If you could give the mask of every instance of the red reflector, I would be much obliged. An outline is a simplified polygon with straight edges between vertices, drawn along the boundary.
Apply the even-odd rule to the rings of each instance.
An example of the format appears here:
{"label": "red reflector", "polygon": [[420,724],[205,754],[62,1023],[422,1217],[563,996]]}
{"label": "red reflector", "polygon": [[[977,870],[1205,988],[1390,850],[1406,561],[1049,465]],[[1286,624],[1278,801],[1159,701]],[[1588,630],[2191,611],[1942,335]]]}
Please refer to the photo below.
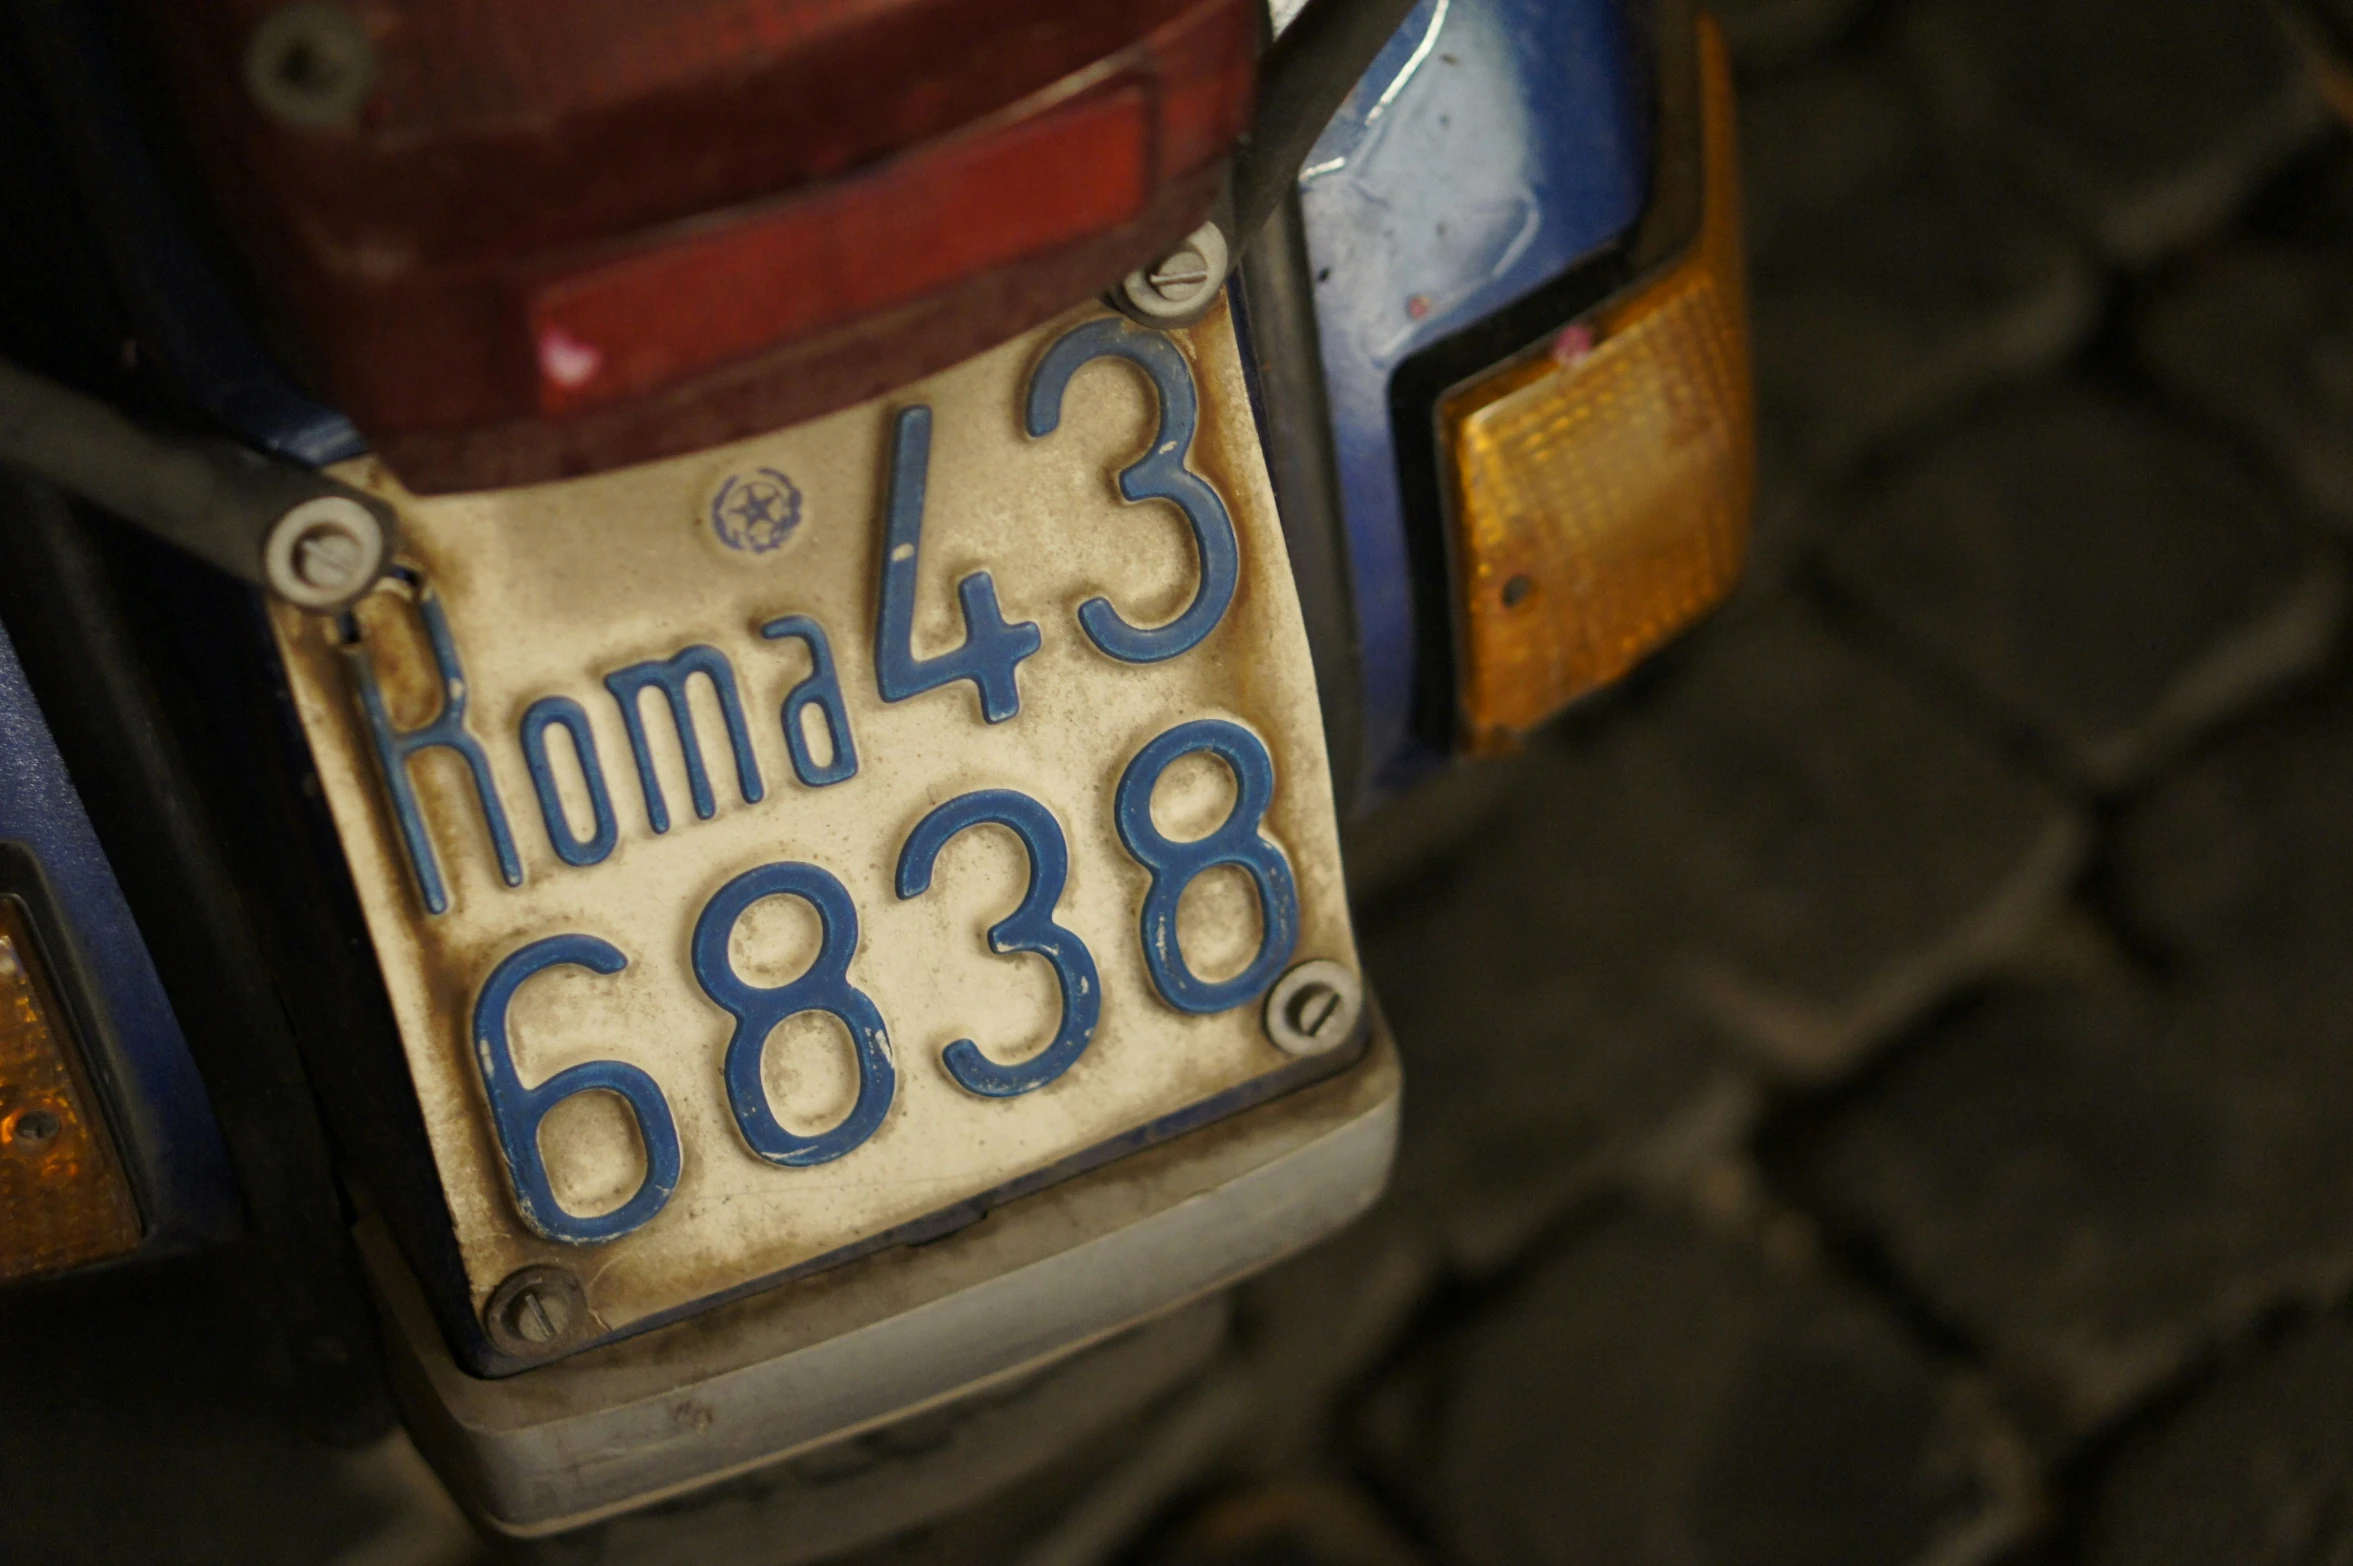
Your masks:
{"label": "red reflector", "polygon": [[1251,6],[1200,7],[1154,32],[1148,45],[1157,61],[1161,96],[1160,163],[1168,171],[1197,168],[1222,155],[1248,120],[1256,78],[1250,67],[1256,48],[1256,20]]}
{"label": "red reflector", "polygon": [[554,479],[719,443],[825,414],[956,362],[1058,313],[1178,242],[1205,214],[1252,108],[1261,0],[483,0],[377,0],[318,7],[267,0],[148,0],[226,222],[305,367],[413,491],[429,493]]}
{"label": "red reflector", "polygon": [[916,153],[876,172],[712,229],[568,273],[535,289],[528,305],[543,411],[557,415],[656,389],[788,338],[917,297],[949,282],[1132,220],[1142,212],[1150,193],[1150,126],[1143,92],[1133,88],[1071,104],[1000,133],[975,135]]}

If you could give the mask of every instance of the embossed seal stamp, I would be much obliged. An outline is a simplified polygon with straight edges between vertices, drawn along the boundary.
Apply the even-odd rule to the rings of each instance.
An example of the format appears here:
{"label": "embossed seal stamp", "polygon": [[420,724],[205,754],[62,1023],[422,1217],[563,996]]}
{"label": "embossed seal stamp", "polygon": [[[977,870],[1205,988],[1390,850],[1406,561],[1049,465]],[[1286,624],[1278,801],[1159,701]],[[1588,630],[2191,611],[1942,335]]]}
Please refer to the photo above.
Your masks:
{"label": "embossed seal stamp", "polygon": [[802,496],[796,485],[781,471],[763,467],[732,475],[719,486],[710,503],[709,518],[718,539],[730,549],[751,554],[765,554],[780,548],[794,536],[802,520]]}

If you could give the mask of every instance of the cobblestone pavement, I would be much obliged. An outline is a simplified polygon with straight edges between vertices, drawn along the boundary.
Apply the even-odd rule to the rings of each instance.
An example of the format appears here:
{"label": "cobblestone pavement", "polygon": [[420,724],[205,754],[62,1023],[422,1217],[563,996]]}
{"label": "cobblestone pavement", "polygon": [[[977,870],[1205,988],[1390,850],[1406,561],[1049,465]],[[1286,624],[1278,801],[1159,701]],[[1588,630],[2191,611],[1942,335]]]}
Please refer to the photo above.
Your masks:
{"label": "cobblestone pavement", "polygon": [[1742,66],[1765,465],[1755,569],[1740,600],[1641,678],[1415,818],[1472,823],[1447,852],[1411,854],[1377,821],[1357,846],[1365,950],[1409,1063],[1407,1136],[1393,1194],[1366,1223],[1242,1292],[1227,1350],[1093,1482],[1089,1530],[974,1511],[928,1548],[1022,1560],[1169,1566],[2139,1566],[2353,1561],[2353,660],[2341,646],[2344,535],[2353,530],[2353,139],[2328,124],[2260,0],[1722,0]]}

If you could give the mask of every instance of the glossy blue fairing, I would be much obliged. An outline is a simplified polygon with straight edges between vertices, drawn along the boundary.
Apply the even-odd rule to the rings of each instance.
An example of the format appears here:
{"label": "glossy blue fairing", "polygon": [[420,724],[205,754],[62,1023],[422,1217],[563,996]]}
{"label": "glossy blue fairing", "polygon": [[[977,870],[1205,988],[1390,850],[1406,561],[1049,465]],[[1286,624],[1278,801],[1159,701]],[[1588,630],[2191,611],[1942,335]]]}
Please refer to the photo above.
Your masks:
{"label": "glossy blue fairing", "polygon": [[1390,378],[1405,360],[1539,288],[1622,237],[1644,212],[1652,159],[1653,57],[1646,0],[1422,0],[1328,128],[1302,172],[1301,191],[1359,622],[1365,742],[1362,799],[1407,785],[1443,759],[1411,729],[1418,660],[1414,593],[1390,404]]}
{"label": "glossy blue fairing", "polygon": [[71,973],[58,975],[75,1004],[86,1060],[108,1102],[111,1122],[138,1193],[149,1246],[177,1246],[228,1234],[237,1223],[237,1195],[207,1093],[133,918],[4,631],[0,631],[0,841],[29,853],[48,907],[40,937]]}

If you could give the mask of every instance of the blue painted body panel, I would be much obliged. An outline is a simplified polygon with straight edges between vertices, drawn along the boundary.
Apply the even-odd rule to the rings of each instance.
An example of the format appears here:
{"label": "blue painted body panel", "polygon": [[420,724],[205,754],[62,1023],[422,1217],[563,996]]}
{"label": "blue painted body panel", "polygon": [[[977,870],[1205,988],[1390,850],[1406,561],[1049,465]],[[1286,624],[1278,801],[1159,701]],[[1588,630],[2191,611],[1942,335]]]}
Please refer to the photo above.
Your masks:
{"label": "blue painted body panel", "polygon": [[1328,128],[1302,172],[1301,190],[1361,636],[1367,794],[1405,786],[1443,759],[1412,736],[1411,714],[1418,658],[1411,573],[1388,395],[1393,372],[1416,353],[1528,294],[1622,237],[1644,212],[1652,155],[1652,52],[1642,6],[1632,0],[1422,0]]}
{"label": "blue painted body panel", "polygon": [[239,1211],[236,1190],[206,1091],[142,938],[4,631],[0,631],[0,838],[29,850],[65,929],[44,931],[50,941],[64,943],[102,1038],[83,1041],[112,1106],[125,1160],[134,1172],[151,1246],[189,1243],[233,1232]]}

